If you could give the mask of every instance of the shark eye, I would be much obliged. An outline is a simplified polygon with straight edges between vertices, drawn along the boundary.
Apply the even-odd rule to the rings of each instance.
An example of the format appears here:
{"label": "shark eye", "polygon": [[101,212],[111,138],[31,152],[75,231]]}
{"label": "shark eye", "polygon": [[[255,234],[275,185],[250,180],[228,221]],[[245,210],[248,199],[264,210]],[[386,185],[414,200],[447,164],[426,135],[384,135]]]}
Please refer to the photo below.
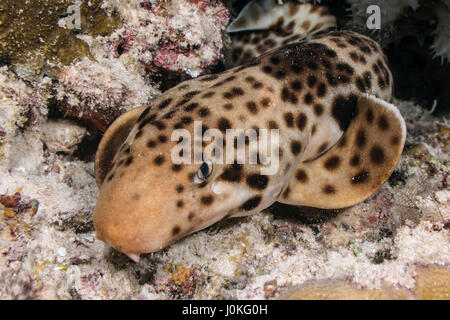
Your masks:
{"label": "shark eye", "polygon": [[204,162],[203,162],[197,171],[195,175],[194,180],[197,183],[201,183],[207,179],[212,173],[214,168],[214,163],[212,160],[208,160]]}

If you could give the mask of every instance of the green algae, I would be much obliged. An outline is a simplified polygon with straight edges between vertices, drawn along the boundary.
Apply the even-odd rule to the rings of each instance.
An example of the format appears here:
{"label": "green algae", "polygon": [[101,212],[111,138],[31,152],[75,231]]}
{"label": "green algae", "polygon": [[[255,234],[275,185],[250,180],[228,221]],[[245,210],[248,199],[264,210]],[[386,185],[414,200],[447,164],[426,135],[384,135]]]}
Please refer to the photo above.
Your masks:
{"label": "green algae", "polygon": [[43,72],[56,77],[61,65],[67,65],[86,56],[90,56],[89,47],[85,42],[77,38],[77,34],[85,34],[94,36],[101,35],[106,35],[122,25],[121,17],[117,14],[108,15],[101,8],[102,0],[95,0],[88,2],[83,2],[80,7],[81,19],[81,30],[72,30],[60,27],[57,22],[68,14],[68,8],[74,4],[73,0],[5,0],[0,3],[0,64],[25,65],[29,69],[28,73],[37,75]]}

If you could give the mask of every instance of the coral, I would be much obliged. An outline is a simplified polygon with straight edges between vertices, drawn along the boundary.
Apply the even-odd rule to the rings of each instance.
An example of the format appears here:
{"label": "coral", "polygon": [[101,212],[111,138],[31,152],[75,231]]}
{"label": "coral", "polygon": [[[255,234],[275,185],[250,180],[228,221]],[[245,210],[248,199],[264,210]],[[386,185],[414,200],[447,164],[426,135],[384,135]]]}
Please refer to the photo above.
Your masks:
{"label": "coral", "polygon": [[116,10],[124,17],[125,23],[124,27],[118,30],[109,39],[103,39],[104,43],[108,45],[112,55],[117,56],[125,55],[129,58],[138,60],[148,70],[165,70],[180,73],[186,73],[194,78],[219,61],[221,49],[224,45],[223,40],[225,28],[228,22],[228,11],[220,3],[208,0],[202,1],[177,0],[168,2],[162,1],[132,1],[126,2],[115,0],[106,0],[103,7],[112,10]]}
{"label": "coral", "polygon": [[49,120],[45,122],[40,126],[40,130],[42,133],[41,139],[45,146],[52,152],[63,152],[71,154],[77,149],[79,144],[87,133],[87,129],[71,121],[67,120],[56,119],[58,120]]}
{"label": "coral", "polygon": [[81,58],[67,66],[63,67],[57,75],[59,82],[56,86],[58,107],[65,115],[79,118],[92,124],[97,128],[103,131],[119,116],[124,112],[147,104],[159,95],[156,85],[148,76],[163,71],[195,77],[203,73],[218,62],[224,42],[225,28],[228,21],[228,11],[219,3],[208,1],[195,2],[186,0],[166,1],[128,1],[106,0],[101,7],[111,15],[117,12],[123,20],[123,26],[106,35],[93,35],[85,33],[78,36],[89,46],[90,56]]}
{"label": "coral", "polygon": [[[46,73],[54,75],[58,73],[60,65],[68,65],[73,61],[89,55],[89,48],[84,42],[76,37],[76,31],[60,27],[58,23],[60,17],[66,15],[68,7],[74,4],[74,1],[44,0],[29,1],[23,0],[7,0],[0,3],[0,33],[2,37],[0,48],[0,60],[11,62],[15,70],[22,78],[35,79]],[[100,10],[101,0],[80,3],[82,32],[86,32],[90,34],[104,34],[120,25],[120,20],[114,15],[108,16]]]}
{"label": "coral", "polygon": [[49,83],[48,78],[44,78],[39,82],[32,85],[27,84],[18,78],[5,66],[0,69],[0,161],[7,160],[11,154],[12,144],[18,133],[26,127],[31,125],[35,125],[44,121],[48,112],[46,103],[50,96]]}
{"label": "coral", "polygon": [[101,58],[100,62],[95,62],[85,58],[80,61],[65,68],[62,71],[58,76],[60,81],[56,86],[56,97],[58,101],[58,108],[66,115],[82,119],[92,124],[99,129],[103,131],[119,116],[123,113],[134,108],[145,105],[159,93],[138,74],[128,71],[120,61],[115,61]]}

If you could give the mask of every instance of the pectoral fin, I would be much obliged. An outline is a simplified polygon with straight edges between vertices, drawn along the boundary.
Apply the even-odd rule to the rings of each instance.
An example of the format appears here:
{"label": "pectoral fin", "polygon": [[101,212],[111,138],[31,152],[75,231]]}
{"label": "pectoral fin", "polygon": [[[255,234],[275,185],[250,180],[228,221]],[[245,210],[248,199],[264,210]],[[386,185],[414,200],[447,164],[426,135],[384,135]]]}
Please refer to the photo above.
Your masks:
{"label": "pectoral fin", "polygon": [[124,114],[114,121],[112,125],[106,131],[98,147],[95,160],[95,173],[97,185],[100,186],[111,167],[111,163],[116,153],[127,137],[140,115],[145,111],[146,107],[142,107],[133,109]]}
{"label": "pectoral fin", "polygon": [[289,204],[331,209],[343,208],[359,203],[374,194],[389,177],[393,171],[403,150],[406,134],[405,122],[397,108],[393,105],[370,95],[364,95],[359,98],[357,106],[357,114],[339,142],[321,157],[313,161],[300,163],[286,190],[280,197],[278,201]]}

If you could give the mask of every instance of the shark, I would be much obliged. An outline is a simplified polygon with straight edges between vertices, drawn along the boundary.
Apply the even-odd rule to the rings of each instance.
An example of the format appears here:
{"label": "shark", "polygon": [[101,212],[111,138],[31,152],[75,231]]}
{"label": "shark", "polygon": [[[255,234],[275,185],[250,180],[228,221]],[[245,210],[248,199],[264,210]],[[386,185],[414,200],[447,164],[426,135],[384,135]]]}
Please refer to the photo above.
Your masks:
{"label": "shark", "polygon": [[[138,262],[141,254],[158,251],[178,240],[224,219],[257,214],[277,201],[291,205],[331,209],[350,207],[372,196],[387,180],[397,165],[405,143],[406,131],[405,123],[398,109],[393,104],[393,78],[381,46],[370,38],[355,32],[337,30],[335,17],[323,6],[290,2],[280,5],[274,0],[254,0],[247,5],[228,28],[233,41],[230,60],[236,65],[219,74],[208,74],[181,83],[165,92],[149,105],[134,109],[119,117],[106,131],[99,145],[95,161],[95,172],[99,193],[93,216],[96,237]],[[247,134],[248,130],[256,134],[256,141],[264,130],[276,130],[278,139],[269,147],[278,160],[276,170],[267,174],[262,170],[267,164],[265,157],[253,143],[255,135]],[[209,141],[225,143],[236,154],[243,150],[243,161],[222,161],[225,151],[216,148],[212,152],[192,153],[185,158],[191,159],[197,157],[200,161],[174,161],[174,154],[184,155],[186,148],[206,150]],[[216,135],[208,141],[205,134],[210,130],[223,134],[240,129],[241,136]],[[177,130],[201,138],[182,139],[174,134]]]}

